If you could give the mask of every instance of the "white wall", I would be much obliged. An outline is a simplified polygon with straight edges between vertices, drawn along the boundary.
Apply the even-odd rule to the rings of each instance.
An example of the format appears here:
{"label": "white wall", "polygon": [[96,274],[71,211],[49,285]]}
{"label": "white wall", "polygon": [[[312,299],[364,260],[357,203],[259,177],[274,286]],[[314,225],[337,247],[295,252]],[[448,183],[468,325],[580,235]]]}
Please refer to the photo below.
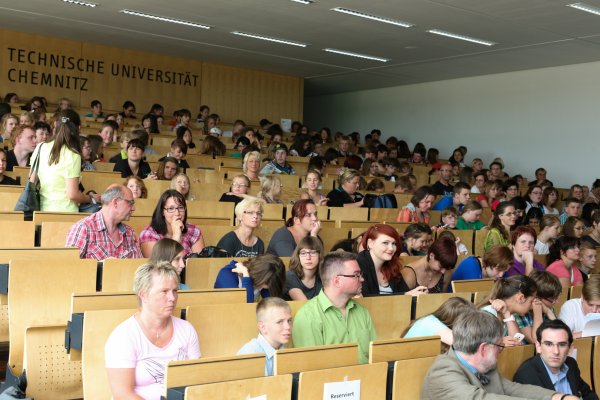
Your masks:
{"label": "white wall", "polygon": [[313,128],[328,126],[334,131],[349,133],[357,129],[363,138],[373,128],[381,129],[384,137],[394,136],[406,140],[411,148],[420,140],[427,147],[438,147],[441,158],[448,158],[455,147],[465,144],[468,148],[466,159],[469,163],[475,157],[481,157],[487,166],[496,155],[502,157],[506,166],[505,171],[512,175],[519,173],[532,180],[535,168],[543,165],[548,171],[548,177],[555,185],[563,187],[574,183],[589,184],[600,175],[598,168],[600,157],[600,62],[555,67],[450,80],[317,97],[306,97],[305,102],[305,122]]}

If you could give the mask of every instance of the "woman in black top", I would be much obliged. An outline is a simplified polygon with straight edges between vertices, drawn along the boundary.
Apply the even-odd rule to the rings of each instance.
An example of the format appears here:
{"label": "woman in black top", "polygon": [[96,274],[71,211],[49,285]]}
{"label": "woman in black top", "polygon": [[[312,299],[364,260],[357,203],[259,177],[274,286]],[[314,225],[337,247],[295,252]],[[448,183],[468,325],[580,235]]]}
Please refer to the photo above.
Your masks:
{"label": "woman in black top", "polygon": [[5,175],[4,174],[6,170],[7,162],[7,153],[5,149],[1,148],[0,149],[0,185],[18,185],[17,181],[12,178]]}
{"label": "woman in black top", "polygon": [[398,233],[393,227],[383,224],[376,224],[369,228],[362,236],[362,243],[365,250],[360,253],[357,258],[363,277],[362,292],[363,296],[372,296],[392,294],[406,294],[414,296],[428,292],[425,286],[418,286],[411,290],[407,285],[402,277],[399,259],[401,240]]}
{"label": "woman in black top", "polygon": [[360,184],[360,175],[358,171],[353,169],[341,169],[339,176],[339,187],[330,192],[327,196],[329,200],[327,204],[330,207],[363,207],[363,195],[356,191]]}

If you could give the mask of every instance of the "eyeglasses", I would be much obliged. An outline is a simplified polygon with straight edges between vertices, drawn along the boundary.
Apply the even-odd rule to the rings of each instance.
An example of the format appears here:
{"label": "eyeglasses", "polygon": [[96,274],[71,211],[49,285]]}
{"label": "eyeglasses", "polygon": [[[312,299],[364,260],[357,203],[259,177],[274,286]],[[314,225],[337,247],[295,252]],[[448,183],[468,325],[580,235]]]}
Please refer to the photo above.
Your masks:
{"label": "eyeglasses", "polygon": [[319,253],[320,252],[315,250],[311,250],[309,251],[300,251],[299,254],[300,257],[308,257],[308,256],[312,257],[316,257]]}
{"label": "eyeglasses", "polygon": [[232,187],[246,187],[249,186],[243,183],[234,183],[233,182]]}
{"label": "eyeglasses", "polygon": [[351,275],[343,274],[338,274],[337,276],[343,277],[350,278],[357,280],[363,277],[362,272],[358,272],[356,273]]}
{"label": "eyeglasses", "polygon": [[178,211],[179,213],[183,213],[186,211],[186,207],[180,206],[178,207],[172,207],[164,208],[165,211],[170,214],[175,213],[175,211]]}
{"label": "eyeglasses", "polygon": [[502,352],[506,346],[503,344],[501,344],[489,342],[487,344],[495,346],[499,349],[499,352]]}
{"label": "eyeglasses", "polygon": [[262,217],[263,216],[263,212],[259,211],[244,211],[243,213],[247,215],[249,215],[254,216],[254,215],[258,217]]}
{"label": "eyeglasses", "polygon": [[135,202],[132,198],[132,200],[122,198],[118,199],[129,203],[130,206],[133,207],[135,203]]}
{"label": "eyeglasses", "polygon": [[562,350],[566,349],[570,346],[568,342],[561,342],[555,343],[548,341],[542,341],[541,345],[542,344],[545,347],[552,349],[553,349],[556,347],[557,347]]}

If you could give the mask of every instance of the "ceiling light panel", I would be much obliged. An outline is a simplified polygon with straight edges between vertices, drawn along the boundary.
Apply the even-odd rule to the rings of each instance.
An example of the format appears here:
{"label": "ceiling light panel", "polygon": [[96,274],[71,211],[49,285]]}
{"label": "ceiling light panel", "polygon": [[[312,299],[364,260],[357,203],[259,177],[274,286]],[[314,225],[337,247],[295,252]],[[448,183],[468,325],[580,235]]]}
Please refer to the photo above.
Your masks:
{"label": "ceiling light panel", "polygon": [[322,51],[343,55],[359,58],[364,59],[382,62],[387,62],[391,60],[389,59],[368,55],[352,52],[330,48],[326,48]]}
{"label": "ceiling light panel", "polygon": [[569,4],[566,6],[576,9],[590,13],[600,16],[600,8],[596,7],[583,3],[572,3],[574,4]]}
{"label": "ceiling light panel", "polygon": [[290,0],[290,1],[306,5],[309,5],[313,3],[315,1],[311,0]]}
{"label": "ceiling light panel", "polygon": [[147,18],[163,22],[168,22],[197,28],[206,29],[211,29],[213,26],[201,24],[189,21],[183,20],[167,17],[149,14],[143,12],[131,10],[124,9],[119,11],[119,12],[124,14]]}
{"label": "ceiling light panel", "polygon": [[348,9],[341,7],[335,7],[330,10],[333,11],[350,15],[389,24],[402,27],[407,28],[414,26],[414,24],[407,22],[403,21],[374,15],[354,10]]}
{"label": "ceiling light panel", "polygon": [[98,6],[98,4],[90,2],[74,0],[62,0],[63,2],[71,4],[76,5],[84,6],[93,8]]}
{"label": "ceiling light panel", "polygon": [[487,46],[492,46],[497,44],[497,43],[464,35],[454,33],[437,29],[433,29],[431,30],[427,30],[427,32],[434,34],[451,38],[470,42]]}
{"label": "ceiling light panel", "polygon": [[256,39],[282,44],[294,46],[299,47],[303,47],[303,48],[308,46],[308,44],[293,41],[279,38],[272,37],[256,34],[238,31],[232,31],[231,34]]}

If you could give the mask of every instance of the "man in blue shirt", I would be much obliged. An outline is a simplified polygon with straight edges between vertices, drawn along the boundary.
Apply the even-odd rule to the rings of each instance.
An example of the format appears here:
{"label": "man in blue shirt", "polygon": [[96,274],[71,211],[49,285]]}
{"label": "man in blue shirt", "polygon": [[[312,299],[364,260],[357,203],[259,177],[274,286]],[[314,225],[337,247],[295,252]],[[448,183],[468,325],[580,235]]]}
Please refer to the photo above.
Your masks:
{"label": "man in blue shirt", "polygon": [[537,355],[523,363],[517,371],[514,377],[515,382],[530,384],[543,387],[558,392],[577,395],[584,400],[598,400],[598,396],[592,391],[589,386],[581,377],[576,360],[568,356],[573,347],[573,336],[568,326],[560,319],[544,321],[539,327],[536,332],[537,339],[536,344]]}
{"label": "man in blue shirt", "polygon": [[253,339],[247,343],[238,351],[237,355],[261,353],[265,353],[266,358],[265,367],[265,376],[270,376],[274,375],[274,355],[276,350],[281,349],[289,342],[291,336],[292,324],[292,315],[290,307],[287,302],[277,297],[268,297],[263,299],[257,304],[256,311],[259,333],[257,338]]}

